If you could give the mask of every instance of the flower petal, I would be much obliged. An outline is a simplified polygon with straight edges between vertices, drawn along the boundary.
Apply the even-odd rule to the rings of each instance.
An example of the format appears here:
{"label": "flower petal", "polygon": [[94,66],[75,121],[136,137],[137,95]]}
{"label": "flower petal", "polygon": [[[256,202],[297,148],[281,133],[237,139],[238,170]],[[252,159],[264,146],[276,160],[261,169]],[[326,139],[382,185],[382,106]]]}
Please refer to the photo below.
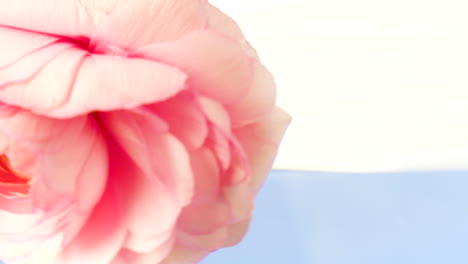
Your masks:
{"label": "flower petal", "polygon": [[115,3],[116,7],[112,10],[107,18],[103,20],[92,40],[91,45],[97,44],[96,50],[99,51],[99,45],[103,43],[108,43],[129,50],[133,50],[141,46],[158,42],[172,41],[177,39],[188,32],[196,30],[200,30],[206,25],[206,16],[204,13],[204,1],[192,0],[152,0],[124,1],[120,0]]}
{"label": "flower petal", "polygon": [[279,108],[275,108],[271,114],[255,123],[235,130],[236,137],[242,145],[247,154],[248,160],[252,169],[252,177],[251,182],[252,190],[256,193],[271,169],[278,150],[279,144],[284,134],[286,129],[291,121],[291,117]]}
{"label": "flower petal", "polygon": [[109,263],[115,257],[122,246],[125,238],[125,227],[121,210],[117,196],[112,181],[107,187],[105,192],[85,225],[78,235],[61,253],[57,258],[58,263],[74,264],[87,263]]}
{"label": "flower petal", "polygon": [[55,35],[67,36],[75,38],[87,36],[89,37],[94,30],[94,25],[86,10],[80,6],[79,1],[65,0],[50,0],[46,1],[36,0],[28,0],[16,1],[0,0],[0,4],[3,8],[0,9],[0,25],[6,26]]}
{"label": "flower petal", "polygon": [[2,40],[0,43],[0,69],[4,68],[9,65],[15,62],[34,51],[40,48],[48,45],[58,40],[57,38],[49,35],[40,34],[23,30],[8,27],[0,26],[0,39]]}
{"label": "flower petal", "polygon": [[86,58],[77,74],[76,79],[69,98],[66,104],[45,114],[55,117],[67,117],[98,110],[102,111],[106,111],[125,108],[133,108],[143,104],[152,103],[164,100],[174,95],[185,88],[185,83],[186,75],[175,68],[163,65],[159,63],[137,58],[129,58],[114,56],[92,55]]}
{"label": "flower petal", "polygon": [[67,101],[75,80],[76,74],[87,53],[80,49],[67,45],[69,48],[53,59],[46,65],[42,68],[38,74],[28,81],[14,83],[9,85],[0,91],[0,99],[12,105],[16,105],[39,112],[44,111],[44,109],[53,109],[63,104]]}
{"label": "flower petal", "polygon": [[[116,142],[110,144],[111,153],[111,175],[116,183],[116,189],[119,195],[122,208],[122,213],[125,220],[127,235],[124,246],[133,251],[141,253],[147,253],[158,248],[171,238],[172,229],[184,204],[181,204],[177,199],[180,195],[176,189],[169,189],[151,177],[155,175],[148,175],[139,167],[137,162],[130,156],[135,155],[141,156],[152,155],[149,153],[136,153],[128,150],[126,145],[119,141],[125,138],[114,135]],[[110,133],[118,132],[121,135],[125,134],[127,140],[132,136],[139,136],[138,131],[139,127],[133,127],[135,124],[128,119],[115,120],[116,116],[112,117],[107,116],[102,119],[109,129]],[[158,160],[159,155],[146,157],[145,161],[153,162],[165,162]],[[134,145],[144,144],[146,142],[135,142],[134,138],[129,144]],[[113,130],[119,126],[125,130]],[[186,182],[178,182],[181,186],[185,186]],[[157,145],[150,145],[151,148],[157,148]],[[168,173],[167,177],[175,176]],[[130,136],[129,131],[135,133]]]}
{"label": "flower petal", "polygon": [[[25,82],[13,82],[23,80],[30,75],[32,70],[36,69],[37,59],[30,63],[28,59],[34,55],[25,58],[20,62],[28,63],[26,68],[20,65],[16,68],[10,67],[6,69],[10,72],[0,72],[0,80],[6,80],[13,83],[0,90],[0,100],[6,103],[33,110],[34,112],[53,117],[63,118],[98,110],[111,110],[121,108],[131,108],[142,104],[160,101],[172,96],[185,88],[185,74],[174,68],[151,61],[135,58],[129,58],[114,56],[92,55],[78,48],[65,43],[58,43],[48,48],[54,51],[59,49],[60,54],[42,69],[36,76]],[[50,53],[47,58],[54,55]],[[63,52],[67,47],[68,51]]]}
{"label": "flower petal", "polygon": [[252,62],[245,53],[243,49],[235,42],[227,38],[211,32],[204,31],[190,34],[177,41],[169,43],[157,44],[146,46],[135,52],[135,55],[149,58],[175,66],[187,73],[189,77],[188,81],[190,86],[202,94],[224,104],[231,104],[238,103],[247,93],[251,83],[253,74],[252,69]]}
{"label": "flower petal", "polygon": [[225,133],[231,133],[231,122],[230,117],[223,105],[218,102],[206,97],[200,96],[198,98],[198,102],[206,117],[210,121],[223,131]]}
{"label": "flower petal", "polygon": [[188,150],[193,150],[199,148],[204,142],[208,134],[208,130],[207,121],[201,111],[196,105],[196,100],[194,95],[188,92],[182,92],[177,95],[165,101],[147,106],[155,113],[162,118],[168,123],[171,134],[175,136],[185,145]]}
{"label": "flower petal", "polygon": [[155,113],[143,114],[145,111],[137,111],[127,110],[126,114],[122,115],[117,112],[102,113],[102,120],[109,132],[128,155],[149,180],[173,199],[182,206],[190,202],[193,191],[193,176],[187,151],[181,142],[167,132],[161,131],[154,121]]}
{"label": "flower petal", "polygon": [[256,121],[266,115],[270,114],[275,106],[276,98],[276,86],[272,75],[263,65],[258,62],[254,64],[254,78],[248,93],[246,97],[241,101],[238,104],[230,105],[227,108],[233,124],[233,127],[240,127]]}
{"label": "flower petal", "polygon": [[173,238],[166,241],[159,247],[147,253],[140,253],[134,252],[130,250],[124,249],[120,252],[118,257],[122,263],[129,264],[152,264],[159,263],[168,256],[172,248],[174,243]]}
{"label": "flower petal", "polygon": [[[0,70],[0,91],[3,95],[0,97],[5,97],[5,93],[8,85],[14,85],[21,82],[26,82],[32,78],[36,74],[40,72],[44,66],[45,66],[59,54],[68,49],[72,47],[73,45],[69,43],[57,42],[49,45],[43,46],[32,52],[28,55],[8,65],[4,68]],[[6,98],[1,98],[2,101],[7,102]]]}
{"label": "flower petal", "polygon": [[[66,120],[59,120],[38,116],[26,111],[20,111],[5,119],[0,118],[0,131],[12,141],[19,141],[29,154],[13,144],[12,149],[8,154],[13,167],[22,172],[28,172],[35,181],[45,184],[49,192],[57,194],[63,193],[68,194],[74,194],[85,211],[89,210],[98,200],[103,190],[107,177],[107,153],[104,141],[97,125],[91,117],[84,116]],[[24,159],[34,155],[34,159]],[[81,185],[87,184],[85,190]],[[35,206],[45,207],[45,204]],[[51,204],[55,201],[47,201]],[[92,187],[88,186],[92,182]],[[35,187],[33,183],[33,193]],[[45,197],[39,197],[41,200]]]}

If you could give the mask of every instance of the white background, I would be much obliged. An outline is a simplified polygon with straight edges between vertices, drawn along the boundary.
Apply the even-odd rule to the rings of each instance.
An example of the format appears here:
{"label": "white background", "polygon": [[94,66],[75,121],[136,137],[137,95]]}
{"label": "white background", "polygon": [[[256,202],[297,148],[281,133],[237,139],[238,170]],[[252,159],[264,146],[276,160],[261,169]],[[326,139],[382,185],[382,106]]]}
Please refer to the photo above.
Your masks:
{"label": "white background", "polygon": [[278,85],[278,104],[293,116],[293,122],[288,131],[275,164],[276,168],[321,170],[330,171],[384,171],[426,169],[468,169],[468,1],[460,0],[241,0],[212,0],[211,2],[236,19],[249,40],[257,49],[263,61],[273,73]]}

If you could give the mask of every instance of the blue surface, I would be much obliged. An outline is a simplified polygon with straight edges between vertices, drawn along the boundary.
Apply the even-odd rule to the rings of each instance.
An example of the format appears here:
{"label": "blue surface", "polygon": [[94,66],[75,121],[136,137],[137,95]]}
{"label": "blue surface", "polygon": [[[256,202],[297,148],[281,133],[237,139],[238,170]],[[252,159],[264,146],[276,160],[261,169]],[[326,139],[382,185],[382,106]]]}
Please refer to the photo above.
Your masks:
{"label": "blue surface", "polygon": [[275,171],[257,198],[257,206],[250,232],[242,243],[236,247],[220,250],[206,259],[202,264],[259,264],[263,263],[276,264],[411,264],[419,263],[430,264],[468,264],[468,172],[436,172],[372,174],[351,174]]}
{"label": "blue surface", "polygon": [[331,173],[274,171],[257,198],[257,207],[249,234],[240,245],[213,253],[201,264],[388,264],[468,264],[468,172],[432,172],[369,174],[347,174]]}

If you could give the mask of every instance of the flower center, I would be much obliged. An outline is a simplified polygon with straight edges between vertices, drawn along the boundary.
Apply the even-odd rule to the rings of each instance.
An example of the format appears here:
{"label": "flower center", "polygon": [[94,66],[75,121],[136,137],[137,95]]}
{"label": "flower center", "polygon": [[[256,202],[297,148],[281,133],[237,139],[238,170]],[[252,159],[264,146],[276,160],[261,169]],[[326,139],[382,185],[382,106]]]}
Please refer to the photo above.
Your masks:
{"label": "flower center", "polygon": [[9,158],[4,154],[0,156],[0,183],[21,184],[27,184],[30,179],[29,178],[14,170],[11,166]]}

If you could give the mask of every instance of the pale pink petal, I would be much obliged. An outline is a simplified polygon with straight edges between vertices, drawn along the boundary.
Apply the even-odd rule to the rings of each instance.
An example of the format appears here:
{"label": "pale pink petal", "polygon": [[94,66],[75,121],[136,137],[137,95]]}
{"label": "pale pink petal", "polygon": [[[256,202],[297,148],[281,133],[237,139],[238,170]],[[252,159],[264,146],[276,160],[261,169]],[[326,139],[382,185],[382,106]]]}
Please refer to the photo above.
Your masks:
{"label": "pale pink petal", "polygon": [[166,258],[161,262],[158,264],[195,264],[200,262],[204,257],[210,253],[210,251],[193,250],[183,247],[179,246],[175,246],[168,257]]}
{"label": "pale pink petal", "polygon": [[[86,116],[65,120],[58,120],[34,115],[26,111],[21,111],[5,119],[0,118],[0,130],[8,139],[22,142],[13,145],[8,155],[11,160],[12,166],[22,172],[26,172],[37,182],[44,183],[49,192],[57,194],[62,193],[74,194],[85,212],[89,210],[98,200],[103,190],[107,177],[107,156],[106,147],[99,128],[94,119]],[[37,197],[43,201],[43,196]],[[40,205],[35,205],[43,207],[47,204]],[[91,181],[93,186],[88,186]],[[88,185],[83,189],[83,184]],[[35,187],[33,183],[33,193]]]}
{"label": "pale pink petal", "polygon": [[2,90],[0,90],[0,99],[7,103],[20,106],[38,112],[55,108],[67,102],[75,80],[76,74],[80,67],[87,53],[87,52],[75,47],[70,47],[55,58],[42,68],[40,72],[29,81],[10,84]]}
{"label": "pale pink petal", "polygon": [[224,36],[229,37],[236,41],[241,42],[245,41],[241,30],[236,22],[232,18],[225,14],[216,7],[210,4],[207,8],[208,18],[209,16],[208,25],[208,29],[224,35]]}
{"label": "pale pink petal", "polygon": [[[125,216],[127,220],[127,227],[130,234],[139,237],[145,238],[145,236],[160,236],[165,238],[168,231],[172,229],[176,221],[181,209],[181,205],[174,202],[172,197],[174,194],[169,193],[158,186],[154,184],[133,165],[129,162],[128,167],[134,166],[131,168],[121,168],[121,178],[119,178],[119,183],[123,198],[122,204]],[[155,242],[161,242],[157,238]],[[122,175],[125,171],[126,175]]]}
{"label": "pale pink petal", "polygon": [[[34,75],[41,71],[44,66],[52,60],[59,54],[73,46],[72,44],[64,42],[58,42],[53,44],[47,45],[40,48],[30,54],[15,62],[7,67],[0,69],[0,91],[2,94],[0,97],[1,100],[8,103],[4,95],[8,85],[30,80]],[[58,74],[54,75],[55,78]]]}
{"label": "pale pink petal", "polygon": [[57,41],[57,37],[27,31],[8,27],[0,26],[0,39],[2,40],[0,43],[0,69],[4,68],[9,65],[17,61],[27,55],[37,50],[42,47],[49,45],[54,42]]}
{"label": "pale pink petal", "polygon": [[[86,57],[76,75],[73,87],[68,87],[71,91],[67,102],[62,106],[43,114],[50,116],[63,118],[98,110],[105,111],[126,108],[133,108],[143,104],[152,103],[165,100],[185,88],[186,75],[175,68],[151,61],[137,58],[131,58],[116,56],[108,56],[92,54]],[[41,111],[45,111],[50,110],[47,105],[43,105]],[[48,79],[53,83],[54,79]]]}
{"label": "pale pink petal", "polygon": [[252,175],[251,186],[254,193],[258,191],[267,175],[271,169],[274,159],[276,156],[279,144],[284,134],[286,129],[291,121],[291,117],[279,108],[275,108],[271,114],[255,123],[235,130],[236,137],[245,149],[250,164],[252,169]]}
{"label": "pale pink petal", "polygon": [[230,105],[227,108],[234,127],[240,127],[252,123],[266,115],[270,114],[275,106],[276,92],[276,86],[273,78],[270,72],[261,64],[258,62],[254,64],[254,78],[248,93],[246,97],[241,101],[238,104]]}
{"label": "pale pink petal", "polygon": [[157,248],[147,253],[138,253],[130,250],[124,249],[119,253],[118,258],[121,259],[122,263],[131,264],[154,264],[158,263],[168,256],[172,248],[174,243],[173,238],[170,238],[163,243]]}
{"label": "pale pink petal", "polygon": [[59,263],[68,264],[95,263],[109,263],[117,254],[124,242],[126,232],[121,209],[119,205],[119,201],[113,186],[114,182],[110,182],[100,201],[94,209],[92,214],[81,231],[66,248],[62,251],[58,257]]}
{"label": "pale pink petal", "polygon": [[231,129],[231,122],[230,117],[223,105],[218,102],[206,97],[200,96],[198,98],[198,102],[201,108],[207,119],[213,123],[225,133],[230,133]]}
{"label": "pale pink petal", "polygon": [[0,0],[0,25],[40,32],[49,34],[66,36],[75,38],[82,37],[90,37],[95,28],[93,22],[85,9],[80,6],[79,1],[67,0],[50,0],[46,1],[38,0],[24,0],[18,1]]}
{"label": "pale pink petal", "polygon": [[243,221],[232,224],[225,225],[219,228],[208,234],[200,235],[195,235],[182,232],[177,232],[177,243],[180,248],[186,248],[187,250],[191,250],[205,252],[212,251],[224,247],[232,246],[240,242],[247,232],[250,224],[250,219],[248,219]]}
{"label": "pale pink petal", "polygon": [[[116,188],[120,198],[119,202],[122,208],[122,216],[125,220],[125,227],[127,235],[123,245],[127,248],[137,252],[144,253],[150,252],[158,248],[171,238],[171,231],[183,206],[173,198],[179,194],[172,193],[158,185],[135,164],[128,152],[120,146],[113,143],[111,145],[111,165],[111,176],[116,183]],[[108,124],[120,122],[118,120],[112,120],[108,117],[103,121]],[[129,120],[122,119],[123,124],[133,125]],[[118,126],[110,125],[109,127],[112,131]],[[123,130],[120,134],[128,133]],[[142,153],[138,155],[147,155],[147,153]]]}
{"label": "pale pink petal", "polygon": [[103,43],[121,47],[128,50],[133,50],[141,46],[158,42],[172,41],[189,32],[203,29],[206,23],[206,16],[204,12],[205,1],[193,0],[150,0],[128,1],[117,0],[113,2],[114,7],[107,18],[103,19],[94,36],[91,43],[91,47],[99,51]]}
{"label": "pale pink petal", "polygon": [[159,127],[154,127],[153,114],[143,115],[141,111],[134,111],[128,110],[128,114],[122,115],[116,112],[102,113],[102,119],[110,134],[114,137],[117,142],[145,175],[153,184],[155,188],[159,188],[164,193],[171,196],[171,199],[183,206],[191,200],[193,192],[193,176],[187,151],[181,142],[172,135],[159,129]]}
{"label": "pale pink petal", "polygon": [[249,219],[254,208],[254,204],[253,203],[255,198],[251,187],[246,182],[241,184],[228,186],[223,189],[224,196],[227,200],[231,211],[231,216],[230,223],[235,223]]}
{"label": "pale pink petal", "polygon": [[230,17],[225,14],[216,7],[209,5],[207,11],[209,19],[208,23],[207,30],[213,31],[224,36],[229,38],[237,42],[244,50],[248,56],[257,60],[259,59],[258,55],[256,51],[244,37],[241,30],[236,22]]}
{"label": "pale pink petal", "polygon": [[[145,254],[157,250],[167,243],[167,241],[171,240],[172,236],[172,230],[169,230],[164,233],[153,236],[143,235],[144,236],[139,236],[134,233],[128,232],[124,245],[124,248],[131,250],[134,252]],[[155,206],[157,205],[152,205]]]}
{"label": "pale pink petal", "polygon": [[189,78],[188,80],[190,87],[204,95],[225,104],[229,104],[238,103],[248,92],[252,79],[252,61],[245,53],[243,49],[235,42],[227,38],[214,33],[204,31],[190,34],[177,41],[169,43],[157,44],[144,47],[136,52],[135,55],[149,58],[169,64],[179,68],[188,74]]}
{"label": "pale pink petal", "polygon": [[229,139],[226,134],[217,127],[213,125],[209,125],[210,129],[209,134],[205,143],[205,144],[215,155],[218,161],[220,168],[225,171],[230,167],[231,162],[232,158],[231,147]]}
{"label": "pale pink petal", "polygon": [[8,234],[24,232],[34,227],[43,216],[40,214],[17,214],[1,210],[0,209],[0,218],[2,219],[2,223],[0,226],[0,234]]}
{"label": "pale pink petal", "polygon": [[184,208],[179,219],[178,224],[178,229],[183,232],[198,235],[210,233],[229,222],[231,218],[231,213],[230,208],[228,204],[224,199],[221,198],[211,204],[198,206],[194,205],[190,205]]}
{"label": "pale pink petal", "polygon": [[210,150],[204,147],[190,153],[191,159],[191,166],[193,171],[194,177],[194,195],[191,204],[196,206],[202,205],[206,205],[215,202],[219,195],[221,182],[220,175],[221,171],[218,166],[217,162],[213,154]]}
{"label": "pale pink petal", "polygon": [[188,150],[193,150],[199,148],[205,140],[208,134],[208,130],[207,121],[203,114],[197,106],[195,96],[188,92],[182,92],[177,95],[162,102],[150,105],[149,108],[168,123],[171,134],[175,136],[185,145]]}

